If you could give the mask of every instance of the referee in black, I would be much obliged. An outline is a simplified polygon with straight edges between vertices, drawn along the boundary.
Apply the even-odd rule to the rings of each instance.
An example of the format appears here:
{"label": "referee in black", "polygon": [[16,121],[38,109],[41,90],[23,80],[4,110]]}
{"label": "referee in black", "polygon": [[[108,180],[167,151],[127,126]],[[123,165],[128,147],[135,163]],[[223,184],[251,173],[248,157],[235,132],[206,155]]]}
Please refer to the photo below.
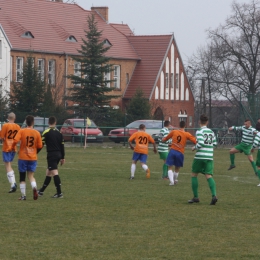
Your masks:
{"label": "referee in black", "polygon": [[65,162],[65,157],[64,140],[62,135],[58,129],[57,130],[56,125],[57,119],[53,116],[52,115],[49,119],[48,124],[49,124],[49,128],[45,130],[42,134],[42,139],[43,145],[46,144],[47,155],[47,159],[48,167],[46,171],[46,177],[44,182],[42,188],[38,190],[38,194],[39,196],[43,196],[45,190],[51,181],[52,176],[53,177],[57,192],[56,193],[52,198],[63,198],[63,195],[61,191],[61,182],[60,178],[58,174],[58,164],[63,165]]}

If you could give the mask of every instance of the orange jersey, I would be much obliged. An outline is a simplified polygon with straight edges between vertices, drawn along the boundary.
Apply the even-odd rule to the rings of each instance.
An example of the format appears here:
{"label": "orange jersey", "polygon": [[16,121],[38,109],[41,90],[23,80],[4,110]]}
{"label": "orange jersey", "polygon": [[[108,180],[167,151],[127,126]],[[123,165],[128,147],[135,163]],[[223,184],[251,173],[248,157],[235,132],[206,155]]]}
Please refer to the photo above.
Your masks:
{"label": "orange jersey", "polygon": [[164,139],[163,137],[163,141],[168,141],[166,140],[172,139],[172,143],[171,148],[172,149],[176,150],[182,153],[183,154],[184,152],[187,140],[189,140],[195,144],[196,144],[196,138],[189,133],[182,130],[172,130]]}
{"label": "orange jersey", "polygon": [[41,136],[39,132],[36,130],[32,128],[25,128],[20,130],[17,134],[14,139],[14,143],[20,142],[19,159],[24,160],[37,160],[37,149],[41,149],[43,145],[42,144]]}
{"label": "orange jersey", "polygon": [[3,140],[3,146],[2,151],[5,152],[9,152],[15,150],[16,152],[16,146],[12,148],[13,142],[14,139],[20,129],[20,127],[18,124],[12,123],[5,123],[2,128],[1,133],[1,137]]}
{"label": "orange jersey", "polygon": [[138,153],[144,154],[148,154],[148,148],[149,142],[151,143],[155,143],[154,139],[147,133],[143,131],[139,131],[137,132],[136,132],[130,137],[128,141],[131,142],[134,140],[136,145],[135,146],[134,151]]}

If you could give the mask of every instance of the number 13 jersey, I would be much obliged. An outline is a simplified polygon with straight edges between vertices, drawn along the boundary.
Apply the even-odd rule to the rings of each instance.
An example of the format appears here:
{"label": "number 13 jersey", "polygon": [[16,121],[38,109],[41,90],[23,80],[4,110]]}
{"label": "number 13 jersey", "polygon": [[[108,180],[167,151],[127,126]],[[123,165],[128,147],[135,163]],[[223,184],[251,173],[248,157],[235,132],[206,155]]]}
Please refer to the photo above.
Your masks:
{"label": "number 13 jersey", "polygon": [[41,136],[39,132],[37,130],[30,128],[24,128],[19,131],[14,139],[16,143],[20,141],[19,159],[24,160],[37,160],[37,149],[41,149],[43,145],[42,144]]}
{"label": "number 13 jersey", "polygon": [[154,143],[155,142],[153,138],[147,133],[143,131],[137,131],[139,132],[135,132],[129,139],[129,142],[133,142],[131,141],[135,140],[136,146],[135,144],[134,152],[144,154],[148,154],[148,148],[149,142],[152,143]]}

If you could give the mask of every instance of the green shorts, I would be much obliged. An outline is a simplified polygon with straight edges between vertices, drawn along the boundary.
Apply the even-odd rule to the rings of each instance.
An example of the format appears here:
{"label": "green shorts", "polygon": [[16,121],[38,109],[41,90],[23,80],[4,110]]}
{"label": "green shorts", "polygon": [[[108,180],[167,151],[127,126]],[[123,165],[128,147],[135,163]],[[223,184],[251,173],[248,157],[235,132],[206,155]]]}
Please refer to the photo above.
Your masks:
{"label": "green shorts", "polygon": [[260,167],[260,150],[258,150],[256,162],[256,166],[259,167]]}
{"label": "green shorts", "polygon": [[241,143],[239,144],[234,147],[235,149],[241,151],[239,152],[244,152],[245,155],[250,155],[251,153],[252,145],[244,144],[245,143]]}
{"label": "green shorts", "polygon": [[213,174],[214,163],[213,160],[199,159],[194,159],[192,165],[192,173],[198,173],[214,175]]}
{"label": "green shorts", "polygon": [[166,160],[168,155],[168,152],[159,152],[160,159]]}

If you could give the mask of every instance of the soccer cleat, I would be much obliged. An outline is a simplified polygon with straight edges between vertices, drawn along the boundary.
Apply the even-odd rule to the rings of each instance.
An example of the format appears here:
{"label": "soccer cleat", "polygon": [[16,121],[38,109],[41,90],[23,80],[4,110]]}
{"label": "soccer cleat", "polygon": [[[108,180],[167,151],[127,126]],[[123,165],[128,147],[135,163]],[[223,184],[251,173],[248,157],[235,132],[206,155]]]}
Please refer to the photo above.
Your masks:
{"label": "soccer cleat", "polygon": [[133,180],[135,178],[132,176],[128,179]]}
{"label": "soccer cleat", "polygon": [[231,170],[235,168],[237,166],[233,165],[229,165],[231,166],[227,169],[230,170]]}
{"label": "soccer cleat", "polygon": [[174,184],[177,184],[178,182],[178,180],[174,180]]}
{"label": "soccer cleat", "polygon": [[38,192],[35,186],[33,189],[33,199],[36,200],[38,199]]}
{"label": "soccer cleat", "polygon": [[188,203],[199,203],[200,202],[199,198],[194,198],[196,197],[192,198],[191,200],[188,200]]}
{"label": "soccer cleat", "polygon": [[169,180],[169,178],[167,177],[162,177],[163,180]]}
{"label": "soccer cleat", "polygon": [[169,185],[170,186],[174,186],[175,183],[174,182],[170,182]]}
{"label": "soccer cleat", "polygon": [[260,184],[256,185],[259,187],[260,187]]}
{"label": "soccer cleat", "polygon": [[10,193],[14,193],[17,189],[17,187],[16,182],[13,187],[12,186],[9,192]]}
{"label": "soccer cleat", "polygon": [[149,179],[150,177],[150,171],[149,167],[146,171],[146,178]]}
{"label": "soccer cleat", "polygon": [[215,195],[214,198],[213,196],[210,204],[211,205],[215,205],[217,203],[218,199]]}
{"label": "soccer cleat", "polygon": [[26,200],[26,196],[22,196],[18,199],[21,200]]}
{"label": "soccer cleat", "polygon": [[45,194],[39,190],[37,191],[38,195],[39,196],[43,196]]}
{"label": "soccer cleat", "polygon": [[51,197],[54,198],[63,198],[63,194],[61,192],[60,194],[56,194],[53,196]]}

